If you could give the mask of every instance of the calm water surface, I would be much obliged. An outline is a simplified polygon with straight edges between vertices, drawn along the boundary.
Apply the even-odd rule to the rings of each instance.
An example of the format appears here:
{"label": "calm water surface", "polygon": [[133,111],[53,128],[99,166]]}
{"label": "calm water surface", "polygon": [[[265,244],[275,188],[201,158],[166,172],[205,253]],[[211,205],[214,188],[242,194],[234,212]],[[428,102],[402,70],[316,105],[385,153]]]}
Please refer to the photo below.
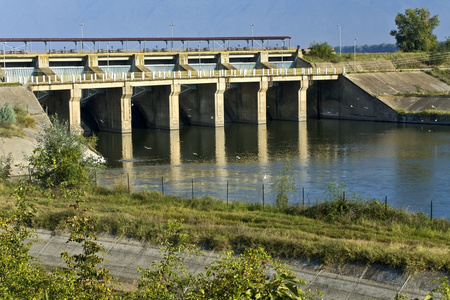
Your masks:
{"label": "calm water surface", "polygon": [[154,189],[168,193],[187,197],[209,195],[231,201],[260,202],[273,203],[274,197],[271,187],[287,158],[293,166],[297,191],[289,195],[290,203],[313,203],[322,196],[329,183],[343,183],[349,191],[384,201],[386,196],[390,205],[429,214],[432,200],[433,204],[433,217],[450,218],[450,126],[438,126],[333,120],[309,120],[303,123],[271,121],[266,125],[230,124],[222,128],[196,127],[184,127],[177,131],[134,129],[132,134],[127,135],[99,133],[98,149],[108,160],[108,169],[97,179],[101,185],[130,184],[132,190]]}

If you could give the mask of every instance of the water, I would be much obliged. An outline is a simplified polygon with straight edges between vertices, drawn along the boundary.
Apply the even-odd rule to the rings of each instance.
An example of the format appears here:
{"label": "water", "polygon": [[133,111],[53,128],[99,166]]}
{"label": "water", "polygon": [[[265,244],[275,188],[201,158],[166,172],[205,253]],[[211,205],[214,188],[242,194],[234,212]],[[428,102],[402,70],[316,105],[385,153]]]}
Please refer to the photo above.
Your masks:
{"label": "water", "polygon": [[229,201],[262,202],[273,203],[274,197],[271,187],[287,158],[293,167],[297,191],[289,194],[290,203],[315,203],[330,183],[343,184],[352,192],[384,202],[385,196],[390,205],[429,214],[433,200],[433,217],[450,218],[450,127],[406,124],[333,120],[309,120],[304,123],[272,121],[265,125],[229,124],[222,128],[196,127],[184,127],[177,131],[134,129],[132,134],[126,135],[99,132],[98,150],[108,159],[108,169],[97,179],[101,185],[130,184],[132,190],[154,189],[185,197],[209,195]]}

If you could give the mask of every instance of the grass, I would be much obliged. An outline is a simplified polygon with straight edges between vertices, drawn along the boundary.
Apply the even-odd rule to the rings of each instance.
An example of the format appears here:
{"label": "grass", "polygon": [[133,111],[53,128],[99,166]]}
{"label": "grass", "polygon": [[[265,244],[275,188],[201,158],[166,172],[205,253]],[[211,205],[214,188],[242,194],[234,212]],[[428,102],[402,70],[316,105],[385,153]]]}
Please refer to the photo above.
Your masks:
{"label": "grass", "polygon": [[327,62],[329,61],[335,63],[344,62],[363,61],[390,60],[397,69],[401,69],[430,68],[430,62],[437,64],[438,62],[441,67],[448,67],[450,63],[449,59],[437,59],[443,54],[431,54],[427,52],[417,52],[407,53],[399,51],[394,53],[361,53],[357,52],[355,56],[354,53],[343,53],[340,55],[334,55],[328,59],[323,59],[309,55],[305,55],[305,59],[312,62]]}
{"label": "grass", "polygon": [[[93,209],[88,213],[97,220],[97,229],[99,233],[118,235],[136,239],[144,243],[159,244],[168,219],[185,219],[184,230],[190,237],[190,241],[207,250],[218,250],[233,249],[239,253],[248,248],[262,247],[273,256],[290,259],[302,259],[319,260],[326,264],[353,262],[368,264],[378,264],[415,271],[427,269],[443,271],[450,271],[450,222],[442,219],[430,219],[422,213],[411,214],[403,210],[393,208],[372,200],[365,200],[355,197],[344,200],[338,197],[307,207],[295,206],[281,212],[277,207],[267,205],[263,208],[259,204],[232,203],[228,205],[223,201],[208,197],[185,199],[173,196],[164,196],[157,192],[143,192],[128,194],[121,189],[117,191],[109,191],[103,188],[98,188],[85,194],[86,206]],[[36,211],[32,226],[58,231],[65,231],[65,219],[73,213],[69,206],[75,200],[69,200],[58,197],[50,199],[36,193],[32,197],[35,203]],[[12,187],[4,186],[0,191],[0,210],[7,211],[13,206],[13,200],[10,196]]]}

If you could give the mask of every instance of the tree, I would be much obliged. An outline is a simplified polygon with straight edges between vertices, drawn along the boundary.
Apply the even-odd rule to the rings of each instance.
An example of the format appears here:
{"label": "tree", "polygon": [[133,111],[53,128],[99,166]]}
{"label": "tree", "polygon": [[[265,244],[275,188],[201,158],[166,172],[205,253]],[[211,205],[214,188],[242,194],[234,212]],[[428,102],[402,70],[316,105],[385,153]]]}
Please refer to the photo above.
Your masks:
{"label": "tree", "polygon": [[431,17],[430,12],[425,8],[415,8],[417,9],[408,8],[405,12],[405,14],[398,13],[395,20],[398,30],[393,30],[389,33],[396,38],[396,44],[403,52],[422,51],[430,51],[435,49],[437,45],[437,37],[432,32],[439,24],[438,15]]}
{"label": "tree", "polygon": [[25,240],[34,237],[33,230],[29,227],[34,214],[34,208],[26,195],[28,192],[33,190],[32,186],[20,184],[15,190],[13,194],[16,199],[15,204],[15,208],[8,216],[0,212],[0,294],[2,299],[44,299],[44,287],[48,282],[45,270],[42,266],[32,263],[37,261],[31,257],[29,251],[33,243]]}
{"label": "tree", "polygon": [[314,42],[309,46],[311,50],[308,55],[317,57],[326,60],[331,59],[335,53],[335,51],[332,46],[331,46],[326,42],[322,43],[318,43]]}
{"label": "tree", "polygon": [[56,116],[51,119],[52,125],[44,131],[46,133],[38,138],[38,147],[33,151],[33,155],[27,158],[33,174],[34,178],[42,185],[46,187],[65,186],[74,186],[88,184],[94,175],[96,170],[101,167],[96,158],[85,154],[87,147],[86,142],[84,138],[69,131],[69,127],[67,122],[59,122]]}

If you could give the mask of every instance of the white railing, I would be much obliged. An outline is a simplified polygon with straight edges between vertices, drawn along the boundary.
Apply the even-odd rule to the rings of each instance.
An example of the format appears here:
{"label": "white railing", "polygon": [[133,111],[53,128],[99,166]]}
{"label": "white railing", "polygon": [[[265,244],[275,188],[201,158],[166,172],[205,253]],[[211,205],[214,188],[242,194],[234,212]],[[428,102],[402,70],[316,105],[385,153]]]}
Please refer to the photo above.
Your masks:
{"label": "white railing", "polygon": [[206,70],[184,71],[156,71],[148,73],[141,72],[121,73],[87,74],[58,75],[46,76],[10,77],[4,77],[4,82],[16,82],[29,85],[51,85],[71,83],[89,83],[125,81],[140,81],[186,79],[221,78],[239,77],[243,78],[250,77],[282,77],[303,76],[330,75],[345,74],[345,68],[340,69],[332,68],[283,68],[281,69],[248,69],[226,70]]}

